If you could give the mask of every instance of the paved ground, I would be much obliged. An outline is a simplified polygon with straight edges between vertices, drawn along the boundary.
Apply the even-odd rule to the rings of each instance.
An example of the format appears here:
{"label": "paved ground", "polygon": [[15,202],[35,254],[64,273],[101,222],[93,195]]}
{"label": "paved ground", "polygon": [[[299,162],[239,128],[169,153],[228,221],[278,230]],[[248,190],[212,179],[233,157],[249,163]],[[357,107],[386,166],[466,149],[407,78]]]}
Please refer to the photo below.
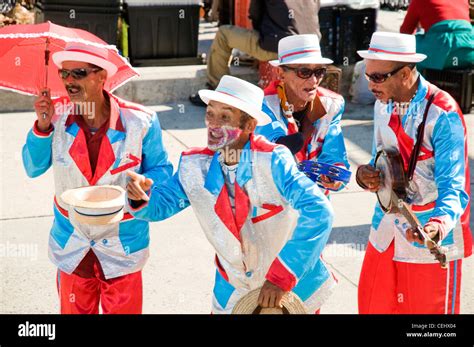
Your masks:
{"label": "paved ground", "polygon": [[[21,161],[21,149],[27,132],[34,120],[33,113],[0,113],[0,258],[0,313],[55,313],[58,309],[55,282],[55,269],[47,258],[47,243],[49,230],[52,222],[52,201],[53,183],[51,170],[37,179],[29,179],[24,172]],[[151,226],[151,256],[144,272],[144,313],[209,313],[213,278],[213,252],[203,234],[191,209],[188,209],[166,221]],[[372,194],[362,192],[352,181],[346,190],[333,195],[332,201],[337,212],[333,231],[325,251],[325,258],[340,281],[335,293],[323,308],[323,313],[357,313],[357,283],[367,239],[372,207],[376,199]],[[188,147],[204,145],[206,137],[203,125],[203,111],[184,102],[178,105],[157,106],[164,130],[164,141],[175,166],[180,152]],[[372,136],[372,123],[370,119],[370,109],[351,106],[349,112],[351,119],[344,120],[343,127],[349,157],[353,166],[364,163],[368,160],[370,143]],[[462,295],[462,313],[474,313],[474,257],[465,261]],[[466,116],[471,139],[470,162],[473,170],[474,156],[473,142],[474,115]],[[14,248],[23,252],[13,253]]]}
{"label": "paved ground", "polygon": [[[27,133],[35,118],[33,113],[2,113],[0,117],[0,313],[58,313],[58,306],[55,282],[55,269],[47,257],[47,239],[52,220],[53,179],[51,171],[36,179],[29,179],[22,168],[21,149]],[[167,221],[151,224],[151,255],[144,271],[144,313],[209,313],[212,287],[214,277],[213,260],[214,254],[203,234],[191,209],[187,209]],[[375,199],[374,195],[362,192],[352,181],[347,189],[332,196],[332,202],[337,213],[332,233],[325,251],[325,258],[339,281],[336,291],[323,308],[322,313],[357,313],[357,284],[368,234],[371,213]],[[183,102],[165,106],[156,106],[164,129],[164,141],[175,168],[180,152],[189,147],[205,145],[206,138],[203,121],[203,110]],[[353,167],[368,161],[372,134],[372,108],[348,104],[343,125],[349,158]],[[474,313],[474,256],[465,261],[462,288],[462,313]],[[403,18],[403,13],[380,11],[377,22],[379,30],[396,31]],[[474,172],[474,114],[469,114],[466,118],[470,139],[469,149],[471,172]],[[201,33],[200,52],[206,52],[216,29],[206,25]],[[471,227],[474,231],[474,222],[471,218]]]}

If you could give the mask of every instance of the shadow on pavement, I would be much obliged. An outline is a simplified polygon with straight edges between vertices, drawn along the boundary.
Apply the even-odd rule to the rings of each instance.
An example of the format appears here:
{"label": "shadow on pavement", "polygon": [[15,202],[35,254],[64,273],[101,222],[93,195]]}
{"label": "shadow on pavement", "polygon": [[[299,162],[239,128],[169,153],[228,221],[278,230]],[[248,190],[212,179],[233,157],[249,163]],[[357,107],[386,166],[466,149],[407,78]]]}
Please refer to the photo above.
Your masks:
{"label": "shadow on pavement", "polygon": [[189,101],[179,102],[175,104],[167,104],[164,110],[159,109],[157,112],[162,128],[168,130],[188,130],[205,128],[205,124],[204,120],[205,114],[205,108],[192,105]]}
{"label": "shadow on pavement", "polygon": [[363,244],[363,245],[367,244],[368,239],[370,230],[370,224],[364,224],[362,225],[358,225],[343,227],[337,227],[333,228],[330,235],[328,240],[328,244],[334,244],[332,243],[341,244]]}

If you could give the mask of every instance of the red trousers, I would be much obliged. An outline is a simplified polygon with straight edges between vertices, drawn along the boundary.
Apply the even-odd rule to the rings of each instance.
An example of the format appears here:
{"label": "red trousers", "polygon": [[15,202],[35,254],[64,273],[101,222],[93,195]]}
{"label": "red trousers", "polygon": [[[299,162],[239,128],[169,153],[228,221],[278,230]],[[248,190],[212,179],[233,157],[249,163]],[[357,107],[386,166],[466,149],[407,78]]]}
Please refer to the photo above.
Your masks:
{"label": "red trousers", "polygon": [[99,303],[100,303],[104,314],[142,314],[142,278],[141,271],[108,280],[102,277],[98,268],[95,272],[96,276],[88,278],[81,277],[75,274],[68,274],[62,271],[58,270],[58,290],[60,301],[60,310],[61,314],[99,314]]}
{"label": "red trousers", "polygon": [[450,261],[447,269],[442,269],[439,264],[419,264],[394,261],[394,246],[393,242],[385,252],[380,253],[369,242],[363,263],[359,281],[358,294],[359,314],[458,314],[460,310],[460,294],[462,267],[462,260]]}

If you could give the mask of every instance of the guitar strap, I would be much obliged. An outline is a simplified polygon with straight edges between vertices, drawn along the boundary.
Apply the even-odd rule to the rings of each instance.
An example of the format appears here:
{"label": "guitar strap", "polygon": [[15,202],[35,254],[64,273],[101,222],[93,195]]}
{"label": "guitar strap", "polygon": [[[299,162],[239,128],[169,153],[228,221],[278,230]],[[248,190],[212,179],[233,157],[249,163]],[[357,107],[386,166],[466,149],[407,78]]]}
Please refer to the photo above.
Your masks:
{"label": "guitar strap", "polygon": [[416,141],[413,149],[411,153],[410,158],[407,174],[408,181],[411,181],[415,170],[418,158],[421,148],[423,142],[424,132],[426,121],[429,109],[431,105],[438,90],[437,91],[437,87],[430,96],[426,105],[424,112],[422,121],[419,125],[417,131]]}

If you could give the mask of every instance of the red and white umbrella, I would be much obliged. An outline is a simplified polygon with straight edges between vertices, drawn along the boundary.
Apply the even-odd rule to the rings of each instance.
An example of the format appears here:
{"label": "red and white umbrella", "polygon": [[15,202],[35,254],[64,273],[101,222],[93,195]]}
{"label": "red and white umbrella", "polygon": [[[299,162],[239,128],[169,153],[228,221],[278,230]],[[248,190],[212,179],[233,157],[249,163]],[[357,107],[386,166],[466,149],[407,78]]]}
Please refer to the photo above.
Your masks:
{"label": "red and white umbrella", "polygon": [[0,88],[31,95],[39,95],[41,88],[46,87],[51,90],[51,97],[68,96],[62,81],[58,74],[58,67],[52,62],[51,57],[53,53],[64,50],[66,44],[75,42],[95,46],[101,48],[106,48],[109,52],[109,61],[118,67],[117,73],[106,80],[105,89],[111,92],[139,74],[118,51],[114,45],[110,45],[96,36],[84,30],[60,26],[50,22],[31,25],[13,25],[0,28]]}

